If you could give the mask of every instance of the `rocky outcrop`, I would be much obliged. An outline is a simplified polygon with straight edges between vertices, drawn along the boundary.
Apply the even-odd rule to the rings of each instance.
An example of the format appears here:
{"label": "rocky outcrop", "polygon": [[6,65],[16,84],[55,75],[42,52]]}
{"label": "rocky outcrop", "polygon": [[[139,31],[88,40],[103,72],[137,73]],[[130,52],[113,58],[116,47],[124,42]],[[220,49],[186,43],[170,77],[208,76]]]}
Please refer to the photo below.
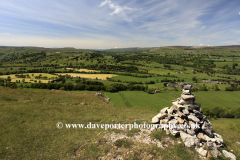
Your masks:
{"label": "rocky outcrop", "polygon": [[225,157],[231,160],[236,160],[236,156],[233,154],[225,150],[222,150],[223,153]]}
{"label": "rocky outcrop", "polygon": [[[195,96],[191,92],[191,85],[184,85],[183,88],[183,92],[180,97],[175,100],[171,101],[173,106],[169,107],[166,107],[161,110],[159,114],[152,118],[152,123],[156,124],[161,129],[166,130],[167,134],[171,134],[175,136],[179,135],[184,143],[186,147],[194,147],[197,152],[203,157],[207,157],[208,151],[213,157],[217,157],[222,155],[220,151],[224,146],[224,142],[221,136],[214,131],[210,122],[205,115],[202,114],[202,110],[200,107],[200,105],[195,103]],[[223,149],[225,157],[234,159],[234,155],[231,153],[224,150]]]}

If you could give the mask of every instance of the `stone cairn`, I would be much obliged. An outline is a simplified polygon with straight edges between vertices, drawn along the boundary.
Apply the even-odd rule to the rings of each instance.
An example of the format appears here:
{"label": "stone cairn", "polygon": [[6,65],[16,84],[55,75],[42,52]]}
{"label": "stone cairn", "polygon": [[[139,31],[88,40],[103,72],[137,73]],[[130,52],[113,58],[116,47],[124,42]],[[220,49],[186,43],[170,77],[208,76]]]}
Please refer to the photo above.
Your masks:
{"label": "stone cairn", "polygon": [[221,149],[226,158],[232,159],[236,159],[235,155],[222,149],[224,148],[224,143],[222,138],[220,134],[215,133],[210,122],[205,115],[202,114],[202,110],[200,107],[200,105],[195,103],[195,96],[191,92],[191,85],[183,85],[183,92],[180,97],[175,100],[171,101],[173,105],[170,108],[168,107],[162,109],[159,114],[158,114],[152,118],[152,124],[159,124],[159,128],[163,129],[163,125],[167,134],[171,134],[175,136],[180,135],[180,136],[186,147],[194,147],[197,152],[203,157],[207,157],[210,153],[213,157],[217,157],[222,155],[220,151]]}

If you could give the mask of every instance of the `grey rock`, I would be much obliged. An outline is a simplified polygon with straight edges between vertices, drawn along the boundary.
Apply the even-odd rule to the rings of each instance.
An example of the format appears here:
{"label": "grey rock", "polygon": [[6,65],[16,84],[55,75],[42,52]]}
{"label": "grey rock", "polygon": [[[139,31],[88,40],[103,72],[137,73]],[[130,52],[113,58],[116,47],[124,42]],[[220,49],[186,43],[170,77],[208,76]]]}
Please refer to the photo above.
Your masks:
{"label": "grey rock", "polygon": [[181,100],[177,103],[181,105],[186,104],[186,103],[183,99],[179,99]]}
{"label": "grey rock", "polygon": [[187,129],[187,132],[188,134],[193,136],[194,134],[195,136],[195,132],[189,129]]}
{"label": "grey rock", "polygon": [[223,138],[221,137],[222,136],[216,133],[213,133],[213,134],[215,138],[217,143],[220,144],[224,143]]}
{"label": "grey rock", "polygon": [[166,113],[167,113],[167,111],[169,108],[170,107],[166,107],[164,108],[159,112],[163,114]]}
{"label": "grey rock", "polygon": [[201,132],[199,132],[197,136],[197,138],[198,138],[200,142],[207,142],[207,138],[205,134]]}
{"label": "grey rock", "polygon": [[178,111],[176,111],[178,112],[174,115],[178,117],[183,117],[184,115],[182,112]]}
{"label": "grey rock", "polygon": [[182,111],[184,115],[188,115],[189,113],[190,112],[186,109],[183,109]]}
{"label": "grey rock", "polygon": [[172,102],[173,105],[176,106],[179,104],[179,100]]}
{"label": "grey rock", "polygon": [[169,129],[166,129],[166,134],[169,135],[170,133]]}
{"label": "grey rock", "polygon": [[160,122],[158,121],[160,121],[158,117],[154,116],[152,119],[152,123],[155,123],[153,124],[158,123]]}
{"label": "grey rock", "polygon": [[169,130],[172,135],[175,136],[180,134],[180,131],[178,131],[175,129],[170,128]]}
{"label": "grey rock", "polygon": [[179,122],[175,119],[173,119],[169,121],[169,124],[171,124],[175,125]]}
{"label": "grey rock", "polygon": [[188,105],[188,110],[193,110],[194,109],[199,110],[200,106],[199,104],[191,104],[193,105]]}
{"label": "grey rock", "polygon": [[161,121],[160,119],[160,124],[166,124],[170,121],[167,119],[162,119]]}
{"label": "grey rock", "polygon": [[175,105],[171,106],[171,107],[169,111],[169,115],[170,114],[176,113],[176,112],[178,109],[176,105]]}
{"label": "grey rock", "polygon": [[183,124],[185,121],[183,119],[179,118],[177,118],[177,120],[179,124]]}
{"label": "grey rock", "polygon": [[186,108],[182,105],[177,105],[178,109],[181,110]]}
{"label": "grey rock", "polygon": [[167,109],[167,113],[170,114],[170,109],[171,108]]}
{"label": "grey rock", "polygon": [[218,158],[217,157],[222,155],[220,151],[219,152],[217,148],[216,148],[212,150],[210,150],[210,152],[214,158]]}
{"label": "grey rock", "polygon": [[180,134],[181,138],[183,141],[186,147],[191,147],[196,145],[195,142],[196,144],[198,140],[196,136],[194,136],[196,135],[192,136],[182,131],[180,131]]}
{"label": "grey rock", "polygon": [[189,110],[188,107],[188,105],[184,105],[185,109],[185,110]]}
{"label": "grey rock", "polygon": [[193,95],[186,95],[182,94],[181,97],[184,101],[191,99],[195,99],[195,96]]}
{"label": "grey rock", "polygon": [[167,115],[169,116],[164,119],[168,118],[169,120],[175,117],[173,116],[175,115],[169,114]]}
{"label": "grey rock", "polygon": [[207,149],[212,150],[217,149],[217,147],[215,143],[211,141],[208,141],[204,144],[206,144]]}
{"label": "grey rock", "polygon": [[189,90],[182,89],[184,90],[182,90],[184,95],[185,93],[186,95],[191,94],[191,91]]}
{"label": "grey rock", "polygon": [[163,113],[159,113],[156,117],[160,119],[162,119],[168,116],[169,115],[165,113],[161,114]]}
{"label": "grey rock", "polygon": [[175,130],[180,131],[184,131],[185,133],[184,128],[182,124],[178,124],[177,127],[177,129]]}
{"label": "grey rock", "polygon": [[187,103],[185,104],[189,105],[193,105],[194,103],[194,99],[188,99],[184,101]]}
{"label": "grey rock", "polygon": [[230,159],[231,160],[236,160],[236,156],[232,153],[229,152],[225,150],[222,150],[222,152],[226,158]]}
{"label": "grey rock", "polygon": [[194,109],[192,111],[196,114],[202,114],[200,112]]}
{"label": "grey rock", "polygon": [[196,149],[199,154],[204,157],[207,157],[207,150],[204,150],[203,148],[200,148]]}
{"label": "grey rock", "polygon": [[211,123],[206,121],[205,121],[202,126],[202,130],[211,138],[213,138],[212,127]]}
{"label": "grey rock", "polygon": [[196,122],[200,122],[200,120],[195,116],[191,114],[191,115],[188,116],[188,119],[193,121]]}
{"label": "grey rock", "polygon": [[198,113],[194,113],[196,114],[195,116],[200,120],[202,120],[203,116],[202,113],[197,114]]}
{"label": "grey rock", "polygon": [[184,85],[183,88],[185,90],[190,90],[191,89],[191,85]]}

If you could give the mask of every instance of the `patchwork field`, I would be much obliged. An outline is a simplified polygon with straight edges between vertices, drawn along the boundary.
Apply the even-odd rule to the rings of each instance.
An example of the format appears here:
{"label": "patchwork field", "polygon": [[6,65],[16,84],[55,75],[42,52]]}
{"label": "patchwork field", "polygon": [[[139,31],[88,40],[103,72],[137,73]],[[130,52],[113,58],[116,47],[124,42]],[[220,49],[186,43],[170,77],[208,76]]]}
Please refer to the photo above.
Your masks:
{"label": "patchwork field", "polygon": [[74,73],[57,73],[55,74],[62,75],[70,75],[72,77],[79,77],[83,78],[96,79],[96,78],[99,79],[106,80],[107,77],[111,78],[119,75],[109,74],[88,74]]}

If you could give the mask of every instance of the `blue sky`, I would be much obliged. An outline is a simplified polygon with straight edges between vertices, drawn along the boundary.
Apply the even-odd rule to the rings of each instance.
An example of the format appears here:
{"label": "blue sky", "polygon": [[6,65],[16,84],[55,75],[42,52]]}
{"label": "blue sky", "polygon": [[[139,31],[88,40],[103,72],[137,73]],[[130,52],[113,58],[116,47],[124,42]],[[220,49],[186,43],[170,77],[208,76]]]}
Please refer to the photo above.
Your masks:
{"label": "blue sky", "polygon": [[215,46],[224,45],[240,45],[240,0],[142,0],[47,0],[0,0],[0,46],[4,45],[11,46],[28,46],[51,47],[68,47],[96,49],[134,47],[154,47],[180,45],[195,46],[206,46],[211,45]]}

